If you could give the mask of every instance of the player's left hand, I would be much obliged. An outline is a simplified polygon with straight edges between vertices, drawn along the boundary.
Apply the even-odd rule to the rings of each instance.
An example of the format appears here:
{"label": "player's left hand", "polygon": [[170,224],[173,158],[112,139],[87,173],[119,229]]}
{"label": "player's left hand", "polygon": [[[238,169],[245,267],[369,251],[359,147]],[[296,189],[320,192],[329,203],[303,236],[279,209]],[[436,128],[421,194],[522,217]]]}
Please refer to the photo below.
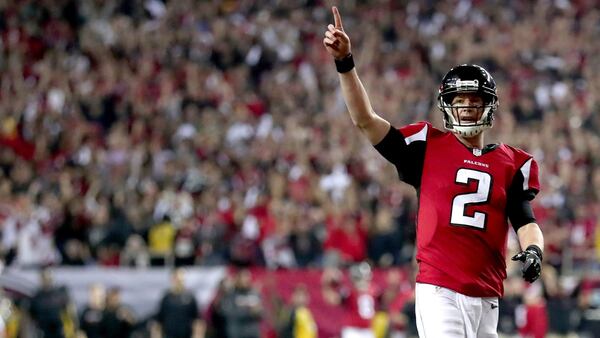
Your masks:
{"label": "player's left hand", "polygon": [[525,250],[519,253],[512,257],[512,261],[519,261],[523,262],[522,270],[522,277],[528,282],[532,283],[540,277],[541,273],[541,269],[542,257],[541,250],[536,246],[531,245]]}

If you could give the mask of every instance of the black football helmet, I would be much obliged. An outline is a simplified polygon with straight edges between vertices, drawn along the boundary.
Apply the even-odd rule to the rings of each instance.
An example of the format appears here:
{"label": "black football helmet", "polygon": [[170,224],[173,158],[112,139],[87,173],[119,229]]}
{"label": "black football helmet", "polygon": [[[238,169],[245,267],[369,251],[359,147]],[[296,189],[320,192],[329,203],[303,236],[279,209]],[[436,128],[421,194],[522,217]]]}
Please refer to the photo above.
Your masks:
{"label": "black football helmet", "polygon": [[[494,117],[494,113],[498,107],[498,98],[496,88],[496,84],[489,72],[479,65],[471,64],[463,64],[453,68],[444,76],[439,89],[438,102],[438,106],[443,113],[445,128],[457,134],[468,137],[474,136],[491,127]],[[462,122],[453,115],[452,108],[461,108],[456,106],[452,107],[452,101],[458,93],[474,93],[480,95],[484,103],[483,112],[479,120],[474,122]]]}

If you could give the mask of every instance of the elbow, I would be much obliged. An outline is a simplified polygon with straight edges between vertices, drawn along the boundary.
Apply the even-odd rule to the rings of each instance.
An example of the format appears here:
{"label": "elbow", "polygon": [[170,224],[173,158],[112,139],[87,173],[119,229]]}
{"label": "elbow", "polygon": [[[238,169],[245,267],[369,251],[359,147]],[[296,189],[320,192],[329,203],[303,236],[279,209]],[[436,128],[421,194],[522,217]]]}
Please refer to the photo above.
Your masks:
{"label": "elbow", "polygon": [[353,119],[353,122],[356,127],[361,130],[366,130],[370,128],[372,126],[375,119],[374,118],[371,114],[368,114],[370,115],[360,119]]}
{"label": "elbow", "polygon": [[355,122],[354,121],[355,128],[356,126],[359,130],[363,131],[368,129],[368,125],[367,123]]}

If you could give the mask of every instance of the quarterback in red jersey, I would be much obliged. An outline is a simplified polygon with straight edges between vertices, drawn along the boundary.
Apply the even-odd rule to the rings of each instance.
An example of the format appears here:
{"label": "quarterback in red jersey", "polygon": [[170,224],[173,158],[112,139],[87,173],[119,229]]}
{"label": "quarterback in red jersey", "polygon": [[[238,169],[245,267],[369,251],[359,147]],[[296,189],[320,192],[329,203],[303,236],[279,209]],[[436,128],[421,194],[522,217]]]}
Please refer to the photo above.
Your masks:
{"label": "quarterback in red jersey", "polygon": [[334,24],[328,25],[323,42],[326,49],[334,58],[346,104],[353,122],[383,156],[396,167],[401,180],[415,187],[419,197],[419,209],[417,221],[417,261],[419,268],[416,280],[415,310],[419,335],[425,337],[497,337],[498,299],[503,293],[503,281],[506,277],[505,255],[507,238],[511,226],[515,230],[523,251],[512,258],[522,262],[522,277],[531,283],[540,277],[543,245],[543,236],[531,209],[530,202],[539,191],[538,165],[530,154],[504,144],[484,145],[484,131],[491,127],[498,104],[495,82],[487,70],[475,64],[465,64],[452,68],[442,79],[438,97],[438,105],[443,114],[445,131],[439,130],[425,121],[397,129],[375,113],[355,68],[349,38],[343,28],[341,17],[337,9],[333,6]]}

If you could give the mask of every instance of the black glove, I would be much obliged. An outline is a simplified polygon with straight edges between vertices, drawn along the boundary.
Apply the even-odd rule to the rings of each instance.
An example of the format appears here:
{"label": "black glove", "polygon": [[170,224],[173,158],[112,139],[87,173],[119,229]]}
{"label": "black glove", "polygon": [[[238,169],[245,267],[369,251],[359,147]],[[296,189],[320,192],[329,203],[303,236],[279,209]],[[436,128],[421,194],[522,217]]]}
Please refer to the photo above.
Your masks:
{"label": "black glove", "polygon": [[527,249],[519,253],[512,257],[512,261],[519,261],[523,262],[522,270],[522,277],[528,282],[532,283],[539,278],[541,274],[542,252],[538,246],[534,245],[529,245]]}

